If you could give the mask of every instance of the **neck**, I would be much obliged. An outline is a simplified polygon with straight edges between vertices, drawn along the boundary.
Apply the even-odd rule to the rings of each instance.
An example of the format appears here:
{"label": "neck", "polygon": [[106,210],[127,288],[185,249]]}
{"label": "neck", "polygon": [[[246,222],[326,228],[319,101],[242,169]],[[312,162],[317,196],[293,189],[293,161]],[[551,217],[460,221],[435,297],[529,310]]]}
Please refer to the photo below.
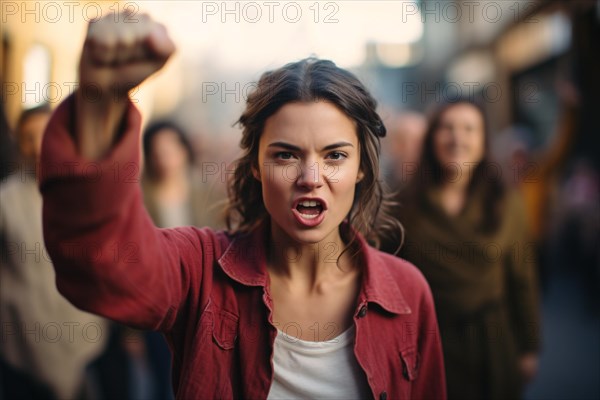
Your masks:
{"label": "neck", "polygon": [[440,187],[441,194],[440,198],[443,209],[451,216],[455,216],[461,213],[464,209],[467,197],[467,192],[469,181],[468,179],[461,179],[461,180],[449,182],[443,182]]}
{"label": "neck", "polygon": [[173,173],[168,176],[165,176],[161,179],[153,182],[154,192],[159,203],[172,204],[179,203],[188,197],[190,181],[186,171],[178,171],[177,173]]}
{"label": "neck", "polygon": [[173,171],[157,180],[156,180],[154,184],[157,189],[163,191],[175,190],[179,190],[188,186],[189,182],[189,178],[185,169],[180,171]]}
{"label": "neck", "polygon": [[450,181],[446,180],[441,183],[440,187],[442,191],[455,192],[459,192],[466,193],[469,185],[471,181],[469,176],[465,174],[455,179]]}
{"label": "neck", "polygon": [[283,231],[272,224],[270,246],[268,250],[268,263],[269,272],[276,275],[280,279],[287,280],[295,286],[309,292],[318,291],[322,283],[346,274],[354,269],[348,251],[340,257],[345,246],[338,229],[319,243],[303,243],[292,240]]}

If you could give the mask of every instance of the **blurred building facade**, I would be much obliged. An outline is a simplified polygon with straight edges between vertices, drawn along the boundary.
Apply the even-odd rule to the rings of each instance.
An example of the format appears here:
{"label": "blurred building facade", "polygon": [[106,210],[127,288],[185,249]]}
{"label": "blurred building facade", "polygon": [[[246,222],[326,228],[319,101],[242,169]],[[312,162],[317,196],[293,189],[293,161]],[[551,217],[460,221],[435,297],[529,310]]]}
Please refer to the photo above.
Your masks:
{"label": "blurred building facade", "polygon": [[[77,68],[88,25],[93,19],[130,9],[137,15],[143,11],[141,3],[118,1],[96,1],[84,0],[71,2],[67,1],[4,1],[1,6],[2,40],[0,71],[3,101],[9,128],[13,128],[20,113],[25,109],[48,103],[53,109],[77,88]],[[131,94],[132,99],[140,109],[145,117],[152,115],[165,115],[175,108],[184,85],[180,70],[181,59],[177,53],[170,61],[171,66],[152,78],[141,87],[133,90]],[[158,91],[161,95],[155,96]],[[135,18],[130,22],[135,23]]]}

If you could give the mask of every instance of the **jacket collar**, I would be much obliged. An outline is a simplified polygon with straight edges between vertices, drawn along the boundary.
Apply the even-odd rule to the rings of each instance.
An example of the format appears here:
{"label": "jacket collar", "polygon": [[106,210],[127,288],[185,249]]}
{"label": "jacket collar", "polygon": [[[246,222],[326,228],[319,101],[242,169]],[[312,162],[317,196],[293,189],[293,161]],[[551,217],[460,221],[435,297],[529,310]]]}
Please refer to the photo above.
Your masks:
{"label": "jacket collar", "polygon": [[[232,279],[245,286],[267,286],[269,280],[266,268],[266,244],[270,240],[269,223],[263,223],[251,232],[234,236],[218,262],[224,272]],[[361,289],[358,300],[360,304],[367,303],[376,303],[388,312],[396,314],[409,314],[411,311],[398,285],[388,268],[395,268],[384,260],[379,251],[371,247],[357,231],[356,236],[358,240],[362,263],[364,268]]]}

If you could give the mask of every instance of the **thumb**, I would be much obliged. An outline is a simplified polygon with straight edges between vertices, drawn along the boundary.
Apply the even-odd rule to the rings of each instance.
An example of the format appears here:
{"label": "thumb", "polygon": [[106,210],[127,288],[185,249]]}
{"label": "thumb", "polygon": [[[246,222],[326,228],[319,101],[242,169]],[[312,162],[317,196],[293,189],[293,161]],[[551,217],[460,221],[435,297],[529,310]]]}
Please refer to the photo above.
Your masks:
{"label": "thumb", "polygon": [[160,60],[164,60],[168,59],[175,50],[175,45],[170,38],[164,25],[156,23],[147,38],[146,43],[152,55]]}

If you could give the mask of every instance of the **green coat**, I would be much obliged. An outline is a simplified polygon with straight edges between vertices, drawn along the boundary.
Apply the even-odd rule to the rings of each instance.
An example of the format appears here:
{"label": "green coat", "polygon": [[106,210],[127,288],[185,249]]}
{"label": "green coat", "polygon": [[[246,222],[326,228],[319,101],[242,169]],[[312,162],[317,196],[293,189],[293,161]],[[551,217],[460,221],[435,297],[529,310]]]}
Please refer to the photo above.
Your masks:
{"label": "green coat", "polygon": [[496,233],[484,235],[476,231],[483,215],[482,194],[476,192],[468,201],[462,213],[456,216],[449,216],[441,207],[438,193],[432,190],[413,206],[402,209],[400,219],[405,228],[405,243],[399,255],[413,263],[425,274],[434,295],[444,351],[449,399],[514,399],[520,397],[522,384],[517,363],[519,355],[531,351],[537,351],[539,339],[538,298],[534,243],[528,240],[524,207],[517,193],[508,193],[502,201],[503,219]]}

